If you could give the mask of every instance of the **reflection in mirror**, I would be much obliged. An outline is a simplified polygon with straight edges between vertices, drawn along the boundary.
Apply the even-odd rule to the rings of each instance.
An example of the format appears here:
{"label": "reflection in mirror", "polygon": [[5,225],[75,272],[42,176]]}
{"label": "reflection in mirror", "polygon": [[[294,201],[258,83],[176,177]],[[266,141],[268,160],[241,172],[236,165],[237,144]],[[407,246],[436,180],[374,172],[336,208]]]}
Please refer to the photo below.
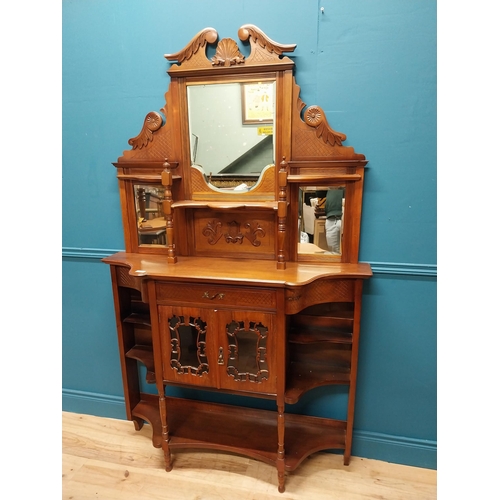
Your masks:
{"label": "reflection in mirror", "polygon": [[316,187],[308,186],[299,188],[299,254],[323,254],[342,255],[342,241],[344,226],[345,186],[322,186]]}
{"label": "reflection in mirror", "polygon": [[220,179],[241,179],[241,185],[248,179],[253,185],[264,167],[274,162],[274,151],[275,81],[255,82],[191,85],[187,87],[191,157],[192,164],[201,166],[209,181]]}
{"label": "reflection in mirror", "polygon": [[164,187],[156,185],[138,185],[137,183],[134,187],[134,194],[139,245],[166,245],[166,223],[162,207],[162,201],[164,198]]}

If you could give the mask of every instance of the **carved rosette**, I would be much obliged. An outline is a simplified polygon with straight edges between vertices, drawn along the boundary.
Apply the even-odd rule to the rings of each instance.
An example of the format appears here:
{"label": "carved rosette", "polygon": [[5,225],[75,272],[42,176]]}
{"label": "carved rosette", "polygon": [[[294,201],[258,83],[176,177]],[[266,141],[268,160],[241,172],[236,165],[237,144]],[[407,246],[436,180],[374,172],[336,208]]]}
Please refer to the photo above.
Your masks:
{"label": "carved rosette", "polygon": [[211,59],[212,65],[217,66],[222,66],[226,67],[238,64],[241,64],[245,62],[245,57],[241,54],[235,41],[229,38],[226,38],[221,40],[217,46],[216,52],[215,56]]}
{"label": "carved rosette", "polygon": [[132,146],[133,149],[141,149],[149,144],[153,139],[153,133],[159,129],[162,126],[163,122],[161,115],[157,112],[153,111],[146,115],[142,129],[140,133],[136,137],[129,139],[128,143]]}
{"label": "carved rosette", "polygon": [[335,131],[328,125],[324,111],[317,104],[312,106],[308,107],[304,113],[304,120],[307,125],[316,129],[316,136],[322,139],[324,142],[333,146],[337,145],[342,147],[342,142],[346,139],[346,135]]}

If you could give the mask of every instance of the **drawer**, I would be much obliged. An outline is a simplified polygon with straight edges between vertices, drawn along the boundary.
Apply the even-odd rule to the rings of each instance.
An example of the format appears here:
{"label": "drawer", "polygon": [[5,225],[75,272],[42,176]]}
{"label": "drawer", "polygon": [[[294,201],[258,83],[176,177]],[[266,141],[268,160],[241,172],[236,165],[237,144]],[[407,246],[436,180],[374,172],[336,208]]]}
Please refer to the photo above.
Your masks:
{"label": "drawer", "polygon": [[276,310],[276,290],[265,288],[241,287],[205,284],[203,285],[197,284],[175,283],[157,283],[156,286],[157,303],[176,304],[194,304],[213,307],[248,307],[260,309],[272,310]]}

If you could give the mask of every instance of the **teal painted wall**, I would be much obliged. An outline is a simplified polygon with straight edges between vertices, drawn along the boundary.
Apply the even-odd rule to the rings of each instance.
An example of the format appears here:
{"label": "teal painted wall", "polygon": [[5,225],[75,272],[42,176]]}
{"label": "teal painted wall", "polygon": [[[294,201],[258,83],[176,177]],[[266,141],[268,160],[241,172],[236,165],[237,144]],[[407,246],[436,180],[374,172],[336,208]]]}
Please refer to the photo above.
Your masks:
{"label": "teal painted wall", "polygon": [[[348,136],[345,145],[352,145],[369,160],[366,176],[361,239],[360,260],[371,263],[375,276],[365,285],[353,455],[430,468],[436,468],[436,76],[436,0],[341,0],[223,1],[187,0],[180,2],[153,0],[63,0],[63,141],[62,159],[63,247],[62,370],[64,410],[125,419],[109,270],[99,259],[124,247],[115,168],[111,164],[129,147],[127,141],[139,132],[147,112],[161,109],[168,84],[168,62],[162,55],[180,50],[202,27],[213,26],[221,37],[237,38],[238,27],[249,22],[256,25],[275,41],[295,44],[296,76],[304,103],[321,105],[332,127]],[[290,410],[335,415],[346,401],[341,389],[332,395],[320,389]],[[241,404],[266,404],[253,400]],[[191,397],[204,397],[204,393],[194,393]]]}

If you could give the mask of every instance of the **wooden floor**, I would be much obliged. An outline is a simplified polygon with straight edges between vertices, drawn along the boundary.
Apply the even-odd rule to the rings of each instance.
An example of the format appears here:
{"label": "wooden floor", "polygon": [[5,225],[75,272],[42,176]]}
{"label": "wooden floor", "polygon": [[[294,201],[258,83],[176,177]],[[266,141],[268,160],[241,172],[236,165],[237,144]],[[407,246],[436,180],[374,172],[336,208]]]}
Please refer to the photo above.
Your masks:
{"label": "wooden floor", "polygon": [[162,450],[152,447],[150,426],[146,425],[140,431],[136,431],[132,422],[64,412],[62,416],[62,500],[100,499],[139,500],[265,500],[269,499],[332,500],[385,499],[418,500],[437,499],[436,471],[353,457],[348,468],[343,465],[342,456],[328,453],[318,453],[309,458],[293,473],[287,475],[285,493],[279,494],[277,487],[277,473],[275,468],[255,460],[223,453],[185,451],[174,454],[174,466],[171,472],[165,472]]}

